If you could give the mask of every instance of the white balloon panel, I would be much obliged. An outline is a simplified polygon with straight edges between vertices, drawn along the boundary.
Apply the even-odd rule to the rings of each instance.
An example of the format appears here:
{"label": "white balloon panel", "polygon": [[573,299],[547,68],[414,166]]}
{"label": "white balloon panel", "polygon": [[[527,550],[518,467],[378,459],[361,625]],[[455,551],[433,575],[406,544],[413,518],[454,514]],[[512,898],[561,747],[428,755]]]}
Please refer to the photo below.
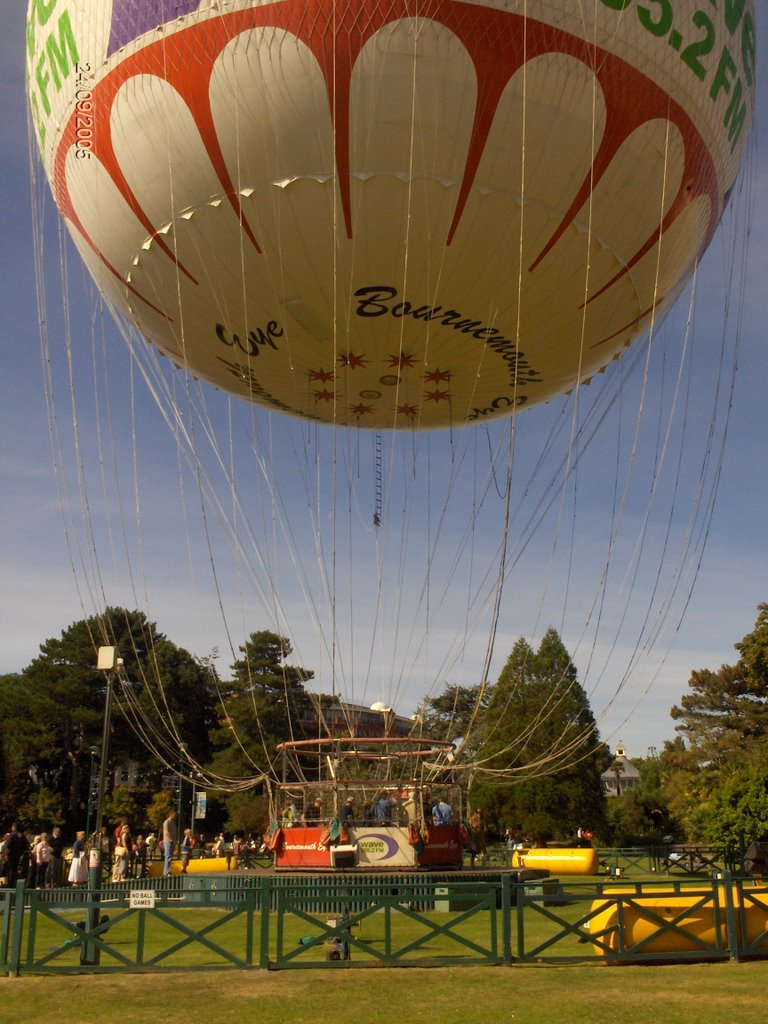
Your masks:
{"label": "white balloon panel", "polygon": [[678,293],[717,225],[743,151],[753,96],[754,34],[751,3],[702,12],[695,0],[664,0],[648,6],[629,0],[600,0],[585,13],[569,0],[528,0],[526,18],[508,3],[421,2],[275,3],[133,0],[35,0],[30,4],[29,93],[44,160],[58,206],[100,286],[153,344],[200,378],[273,409],[319,421],[376,428],[430,428],[484,420],[541,402],[584,382],[621,352]]}

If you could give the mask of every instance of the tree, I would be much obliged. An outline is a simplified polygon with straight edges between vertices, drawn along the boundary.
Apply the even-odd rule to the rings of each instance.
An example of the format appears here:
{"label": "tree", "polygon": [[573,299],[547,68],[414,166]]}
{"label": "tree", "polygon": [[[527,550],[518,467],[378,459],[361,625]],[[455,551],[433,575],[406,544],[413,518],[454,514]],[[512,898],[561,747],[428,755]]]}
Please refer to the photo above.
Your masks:
{"label": "tree", "polygon": [[[689,841],[723,841],[740,830],[749,835],[759,833],[764,825],[759,789],[768,763],[768,604],[760,604],[754,629],[734,646],[740,656],[735,665],[723,665],[718,671],[694,670],[689,680],[689,691],[670,712],[685,743],[676,753],[678,763],[675,775],[668,778],[664,789]],[[750,796],[746,801],[736,800],[736,790],[740,784],[747,786]]]}
{"label": "tree", "polygon": [[[608,838],[611,846],[623,847],[649,843],[660,844],[664,836],[677,831],[677,823],[669,808],[665,791],[668,768],[668,754],[666,750],[660,754],[641,759],[633,758],[633,765],[638,769],[640,777],[638,785],[632,788],[624,787],[619,796],[607,801],[607,813],[609,829]],[[608,769],[616,771],[617,760]],[[682,741],[678,740],[679,746],[683,747]]]}
{"label": "tree", "polygon": [[69,815],[77,811],[81,785],[81,763],[85,764],[87,745],[97,741],[101,730],[103,680],[96,669],[93,637],[89,634],[85,622],[70,627],[59,639],[46,640],[41,646],[39,656],[18,675],[4,677],[0,689],[0,731],[5,758],[4,803],[15,802],[17,806],[25,802],[37,782],[64,796]]}
{"label": "tree", "polygon": [[232,794],[227,800],[228,817],[227,826],[228,830],[241,835],[261,835],[268,829],[270,819],[269,799],[264,795],[255,796],[250,792]]}
{"label": "tree", "polygon": [[144,821],[137,821],[139,806],[134,795],[127,787],[116,786],[105,802],[104,813],[106,818],[115,822],[122,821],[132,822],[136,826],[143,827]]}
{"label": "tree", "polygon": [[154,794],[150,803],[147,808],[147,819],[154,830],[159,833],[163,823],[170,813],[174,808],[174,803],[171,795],[168,791],[162,790]]}
{"label": "tree", "polygon": [[485,762],[485,777],[498,770],[502,779],[512,774],[513,781],[494,786],[487,781],[478,786],[475,802],[482,800],[497,828],[512,827],[541,842],[553,837],[565,839],[573,836],[580,825],[588,826],[595,833],[605,830],[605,799],[600,775],[610,761],[605,747],[601,744],[586,693],[578,682],[576,669],[557,631],[550,627],[536,652],[522,637],[515,644],[494,688],[483,718],[485,743],[480,753]]}
{"label": "tree", "polygon": [[[222,684],[224,695],[220,725],[210,733],[214,750],[212,769],[222,777],[246,780],[249,776],[254,779],[254,795],[257,789],[260,776],[265,773],[277,774],[277,747],[281,742],[304,737],[309,722],[314,721],[312,702],[304,684],[313,677],[313,672],[286,663],[292,651],[289,639],[268,631],[253,632],[239,649],[242,655],[232,665],[233,678],[228,684]],[[236,809],[238,822],[243,822],[242,798],[227,797],[225,801],[231,820]]]}
{"label": "tree", "polygon": [[45,786],[40,786],[32,791],[25,802],[19,806],[17,816],[19,821],[27,825],[37,832],[63,825],[65,820],[64,815],[63,800],[60,793],[54,792]]}
{"label": "tree", "polygon": [[473,721],[477,712],[487,707],[488,695],[481,696],[481,685],[469,687],[451,684],[439,695],[425,700],[420,710],[422,733],[429,738],[443,740],[455,740],[465,736]]}
{"label": "tree", "polygon": [[2,756],[0,763],[0,812],[7,821],[17,817],[19,808],[28,799],[34,788],[34,766],[36,758],[37,744],[29,741],[33,732],[33,725],[28,709],[29,695],[24,691],[21,674],[16,673],[0,676],[0,749]]}
{"label": "tree", "polygon": [[616,791],[617,797],[621,797],[621,779],[626,767],[620,758],[616,758],[610,766],[609,771],[615,776],[616,782]]}
{"label": "tree", "polygon": [[116,691],[109,756],[111,764],[138,763],[146,786],[154,785],[167,751],[176,749],[181,736],[202,761],[209,757],[208,728],[212,718],[213,698],[207,671],[190,654],[170,642],[142,612],[109,607],[102,615],[74,623],[57,638],[47,639],[40,647],[40,653],[21,673],[0,678],[0,747],[3,753],[3,803],[7,815],[12,816],[39,784],[61,795],[71,828],[84,826],[92,748],[101,742],[107,677],[96,668],[98,646],[114,646],[123,660],[122,669],[111,678]]}
{"label": "tree", "polygon": [[762,602],[758,607],[758,613],[754,629],[734,646],[740,654],[739,662],[745,685],[745,693],[754,697],[756,702],[755,709],[765,732],[768,690],[768,604]]}
{"label": "tree", "polygon": [[702,841],[714,844],[725,844],[738,851],[741,842],[745,846],[768,835],[768,766],[753,764],[726,774],[710,795],[702,825]]}
{"label": "tree", "polygon": [[691,692],[683,696],[679,705],[671,709],[671,716],[680,723],[676,728],[685,738],[689,747],[698,757],[701,764],[718,770],[730,765],[744,764],[745,759],[759,758],[768,741],[768,604],[760,604],[754,630],[734,646],[741,656],[735,665],[723,665],[716,673],[706,669],[693,671],[688,685]]}
{"label": "tree", "polygon": [[680,703],[671,709],[671,718],[680,723],[674,728],[684,737],[689,749],[693,751],[701,764],[717,770],[744,757],[746,747],[751,747],[752,741],[763,737],[764,731],[754,713],[756,702],[745,694],[745,685],[741,665],[723,665],[717,672],[706,669],[692,671],[688,684],[691,692],[682,696]]}

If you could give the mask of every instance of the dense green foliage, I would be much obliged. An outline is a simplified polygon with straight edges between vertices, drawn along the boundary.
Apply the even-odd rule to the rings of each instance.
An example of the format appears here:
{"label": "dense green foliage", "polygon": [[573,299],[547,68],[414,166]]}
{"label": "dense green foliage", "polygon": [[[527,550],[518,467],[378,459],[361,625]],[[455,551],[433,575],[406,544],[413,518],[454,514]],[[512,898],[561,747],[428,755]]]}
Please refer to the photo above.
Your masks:
{"label": "dense green foliage", "polygon": [[312,702],[304,684],[313,677],[314,673],[285,663],[292,651],[288,639],[267,631],[252,633],[239,650],[241,655],[232,665],[232,680],[218,686],[221,701],[219,719],[210,734],[213,751],[212,766],[217,775],[231,779],[254,778],[254,788],[231,794],[221,799],[227,813],[227,824],[234,829],[246,833],[265,828],[269,817],[260,778],[265,772],[273,777],[280,775],[280,761],[277,746],[287,740],[304,738],[304,725],[310,720]]}
{"label": "dense green foliage", "polygon": [[442,693],[426,701],[419,711],[424,735],[443,740],[455,740],[466,735],[469,729],[473,729],[477,718],[487,708],[489,693],[479,686],[467,687],[449,684]]}
{"label": "dense green foliage", "polygon": [[[312,704],[304,683],[313,677],[314,673],[286,664],[292,650],[288,639],[267,631],[252,633],[240,650],[241,656],[231,666],[233,674],[231,681],[220,685],[223,713],[211,736],[214,749],[214,766],[221,775],[236,778],[260,774],[265,770],[274,772],[278,744],[286,740],[303,738],[302,724],[312,709]],[[232,744],[232,731],[237,733],[240,743]]]}
{"label": "dense green foliage", "polygon": [[[136,827],[157,826],[172,805],[191,805],[192,778],[178,791],[178,766],[194,761],[221,778],[245,781],[241,792],[210,791],[205,829],[254,831],[265,824],[269,809],[262,778],[281,774],[278,746],[287,739],[302,739],[317,731],[317,709],[339,700],[307,691],[313,672],[291,664],[289,640],[268,631],[253,632],[241,646],[228,680],[221,680],[211,657],[202,661],[171,642],[140,612],[110,607],[100,617],[79,621],[41,645],[39,653],[21,672],[0,676],[0,814],[7,822],[16,817],[33,828],[62,824],[69,833],[85,825],[100,753],[107,676],[95,666],[99,646],[114,645],[124,662],[113,683],[115,703],[109,747],[111,776],[105,812],[108,820],[128,817]],[[548,630],[536,650],[522,637],[515,644],[495,684],[483,686],[450,685],[420,706],[417,722],[424,735],[464,743],[462,754],[476,763],[469,781],[472,805],[484,808],[492,833],[512,828],[522,839],[568,841],[585,825],[601,844],[623,846],[671,840],[738,846],[768,835],[768,605],[760,605],[754,629],[735,645],[738,660],[717,670],[692,670],[688,691],[670,712],[679,736],[650,757],[632,760],[640,775],[639,785],[623,788],[620,796],[606,799],[600,775],[614,764],[621,783],[621,767],[600,741],[589,702],[567,650],[555,629]]]}
{"label": "dense green foliage", "polygon": [[[202,760],[209,758],[209,730],[213,722],[214,699],[207,669],[188,653],[170,642],[142,613],[110,607],[101,617],[75,622],[57,638],[44,641],[37,656],[21,673],[0,677],[0,770],[2,774],[0,809],[7,820],[17,816],[35,827],[67,821],[71,829],[85,826],[89,793],[101,746],[107,676],[96,668],[98,647],[114,646],[124,662],[113,682],[116,708],[109,740],[109,760],[112,767],[131,766],[131,791],[113,811],[117,818],[128,806],[141,819],[166,770],[158,753],[164,754],[178,746],[176,735],[183,736],[189,750]],[[133,705],[146,711],[148,719],[157,723],[157,730],[144,736],[145,742],[139,742],[126,714]],[[173,722],[175,732],[163,728],[162,722]]]}
{"label": "dense green foliage", "polygon": [[104,809],[106,821],[129,820],[136,829],[157,828],[173,805],[190,814],[194,776],[189,774],[192,762],[205,766],[221,778],[242,781],[248,788],[240,793],[211,792],[205,821],[208,832],[225,826],[245,832],[265,827],[269,815],[260,780],[265,770],[275,772],[278,744],[288,738],[301,738],[312,704],[304,684],[313,674],[287,664],[291,649],[287,639],[266,631],[250,634],[232,668],[232,679],[221,682],[210,658],[203,662],[172,643],[142,613],[111,607],[101,617],[79,621],[41,645],[40,654],[21,672],[0,677],[0,815],[9,822],[15,818],[35,829],[62,823],[70,834],[93,820],[94,793],[100,760],[107,676],[96,667],[98,647],[113,646],[122,660],[119,670],[110,674],[114,697],[109,744],[109,781]]}
{"label": "dense green foliage", "polygon": [[685,754],[677,758],[677,775],[670,793],[670,804],[682,832],[693,839],[705,842],[750,842],[768,832],[768,605],[760,604],[754,629],[735,645],[739,657],[735,664],[723,666],[716,672],[706,670],[694,671],[689,681],[690,692],[670,711],[685,742]]}
{"label": "dense green foliage", "polygon": [[476,744],[479,780],[471,802],[485,808],[492,828],[501,833],[511,828],[519,839],[541,842],[574,838],[580,826],[589,827],[594,833],[605,834],[605,805],[601,777],[609,759],[599,737],[586,694],[577,679],[576,670],[556,630],[548,629],[536,651],[522,638],[517,641],[481,713],[478,733],[483,742]]}
{"label": "dense green foliage", "polygon": [[617,800],[610,801],[609,817],[613,839],[620,845],[640,841],[659,841],[665,836],[680,841],[730,846],[734,852],[768,834],[768,605],[760,604],[754,629],[735,645],[739,660],[716,671],[705,669],[693,670],[688,683],[689,691],[671,711],[679,737],[666,743],[658,756],[634,763],[641,773],[641,786]]}

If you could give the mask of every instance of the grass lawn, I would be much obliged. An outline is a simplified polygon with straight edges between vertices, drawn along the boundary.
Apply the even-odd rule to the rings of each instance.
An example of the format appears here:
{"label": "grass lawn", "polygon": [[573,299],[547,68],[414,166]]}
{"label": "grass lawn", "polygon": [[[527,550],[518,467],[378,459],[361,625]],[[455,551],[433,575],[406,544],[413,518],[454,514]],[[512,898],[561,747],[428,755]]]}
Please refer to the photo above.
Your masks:
{"label": "grass lawn", "polygon": [[765,1024],[768,962],[666,966],[538,966],[286,971],[279,972],[205,971],[152,974],[33,976],[0,979],[0,999],[9,1020],[59,1018],[70,1024],[109,1020],[127,1013],[132,1021],[178,1017],[228,1024],[250,1019],[267,1020],[272,1024],[302,1024],[340,1017],[372,1024],[396,1024],[423,1021],[450,1024],[571,1024],[604,1024],[608,1019],[627,1024]]}

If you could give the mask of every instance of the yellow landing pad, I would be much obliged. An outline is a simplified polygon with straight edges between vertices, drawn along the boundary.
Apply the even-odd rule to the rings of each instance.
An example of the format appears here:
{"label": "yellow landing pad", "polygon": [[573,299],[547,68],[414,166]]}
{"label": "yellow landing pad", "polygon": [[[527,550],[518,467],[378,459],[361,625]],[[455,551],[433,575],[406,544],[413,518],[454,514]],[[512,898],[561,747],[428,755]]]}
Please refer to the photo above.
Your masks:
{"label": "yellow landing pad", "polygon": [[[608,949],[602,949],[603,955],[610,955],[609,951],[618,949],[620,931],[625,949],[639,946],[642,952],[651,953],[698,951],[720,944],[726,945],[725,895],[721,893],[718,908],[713,897],[703,898],[701,887],[692,895],[635,894],[633,890],[622,888],[606,888],[604,894],[607,899],[596,899],[590,910],[598,912],[589,920],[589,933],[599,937]],[[764,893],[754,894],[745,887],[743,914],[737,914],[737,924],[742,942],[751,943],[764,936],[768,928],[768,904]],[[623,894],[627,899],[620,918],[616,902],[610,902],[611,892]],[[734,888],[732,895],[734,906],[738,906],[739,892]]]}
{"label": "yellow landing pad", "polygon": [[[191,859],[187,867],[186,873],[190,875],[216,873],[220,874],[239,869],[239,863],[236,857],[230,857],[229,864],[226,857],[211,857],[209,858],[199,858]],[[150,861],[148,868],[148,876],[152,878],[162,877],[164,862],[160,860]],[[175,876],[183,874],[180,860],[172,860],[171,865],[171,875]]]}
{"label": "yellow landing pad", "polygon": [[512,867],[529,869],[548,870],[554,875],[591,875],[599,873],[599,860],[597,851],[591,848],[531,848],[513,850]]}

